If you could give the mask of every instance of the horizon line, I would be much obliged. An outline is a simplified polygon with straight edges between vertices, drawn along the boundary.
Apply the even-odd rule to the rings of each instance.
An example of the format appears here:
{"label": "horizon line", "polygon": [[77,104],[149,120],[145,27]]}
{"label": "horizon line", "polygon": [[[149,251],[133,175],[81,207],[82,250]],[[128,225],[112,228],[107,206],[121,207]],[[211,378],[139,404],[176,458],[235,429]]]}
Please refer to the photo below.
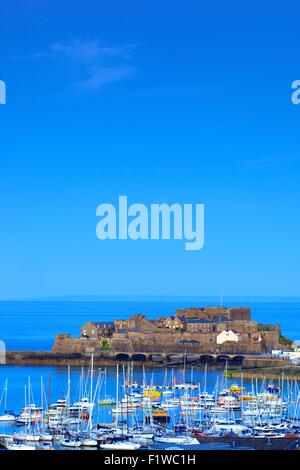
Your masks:
{"label": "horizon line", "polygon": [[[146,301],[157,300],[162,301],[181,300],[203,300],[208,299],[220,301],[221,297],[220,295],[168,295],[155,294],[151,295],[140,294],[136,295],[132,294],[98,295],[97,294],[87,295],[77,295],[67,294],[65,295],[57,295],[36,297],[16,298],[6,298],[0,299],[0,302],[30,302],[73,301],[73,302],[80,301],[118,301],[137,301],[141,300]],[[248,299],[259,299],[272,300],[270,299],[279,300],[296,300],[300,299],[300,296],[294,295],[230,295],[224,296],[222,301],[223,307],[229,300]]]}

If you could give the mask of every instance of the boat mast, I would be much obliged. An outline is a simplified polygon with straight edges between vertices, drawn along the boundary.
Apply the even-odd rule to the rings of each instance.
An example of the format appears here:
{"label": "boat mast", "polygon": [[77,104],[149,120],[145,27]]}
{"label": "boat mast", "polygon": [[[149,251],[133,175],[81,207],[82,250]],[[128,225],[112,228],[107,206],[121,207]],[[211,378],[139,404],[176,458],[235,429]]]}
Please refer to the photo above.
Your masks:
{"label": "boat mast", "polygon": [[44,415],[43,402],[43,378],[41,375],[41,381],[40,385],[41,389],[41,413],[42,411],[41,424],[43,428],[43,419]]}
{"label": "boat mast", "polygon": [[[119,364],[117,364],[116,371],[116,405],[118,409],[119,395]],[[116,414],[116,430],[118,426],[118,411]]]}
{"label": "boat mast", "polygon": [[92,427],[92,420],[93,402],[93,373],[94,361],[94,357],[92,353],[91,362],[91,368],[90,375],[91,373],[90,380],[90,403],[92,406],[90,407],[89,420],[89,427],[90,433],[91,435]]}
{"label": "boat mast", "polygon": [[8,383],[8,379],[7,377],[5,381],[4,396],[4,411],[6,414],[7,406],[7,393]]}

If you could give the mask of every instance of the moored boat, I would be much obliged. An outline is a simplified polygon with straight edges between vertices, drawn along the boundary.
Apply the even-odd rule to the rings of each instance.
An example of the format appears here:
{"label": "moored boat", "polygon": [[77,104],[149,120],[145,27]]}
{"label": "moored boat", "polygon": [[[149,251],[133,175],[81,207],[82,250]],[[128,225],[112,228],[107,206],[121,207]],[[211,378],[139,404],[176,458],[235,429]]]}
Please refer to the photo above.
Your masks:
{"label": "moored boat", "polygon": [[100,444],[100,448],[108,450],[136,450],[140,448],[141,446],[141,444],[133,442],[127,441],[120,442],[116,441],[118,442],[104,443],[106,444]]}
{"label": "moored boat", "polygon": [[7,442],[6,449],[8,450],[19,451],[36,450],[35,446],[23,443],[13,442],[9,442],[8,444]]}
{"label": "moored boat", "polygon": [[64,438],[60,440],[60,445],[64,446],[65,447],[73,448],[77,448],[81,446],[81,442],[77,440],[69,438]]}

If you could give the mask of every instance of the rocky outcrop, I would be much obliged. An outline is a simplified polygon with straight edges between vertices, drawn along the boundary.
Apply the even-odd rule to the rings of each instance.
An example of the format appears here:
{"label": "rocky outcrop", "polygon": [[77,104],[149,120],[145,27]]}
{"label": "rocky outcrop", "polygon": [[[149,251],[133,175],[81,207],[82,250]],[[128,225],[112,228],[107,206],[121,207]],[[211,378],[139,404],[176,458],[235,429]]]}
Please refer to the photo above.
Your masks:
{"label": "rocky outcrop", "polygon": [[104,350],[123,353],[173,353],[182,352],[218,354],[223,352],[249,354],[260,354],[279,348],[280,325],[261,325],[251,319],[251,313],[249,308],[242,307],[238,308],[207,307],[205,308],[188,308],[184,310],[178,310],[175,317],[167,317],[156,320],[148,320],[144,314],[136,314],[126,320],[116,320],[109,325],[91,322],[85,324],[80,338],[73,338],[67,334],[58,334],[54,343],[53,352],[62,354],[73,353],[83,354],[100,353]]}
{"label": "rocky outcrop", "polygon": [[77,354],[88,354],[102,351],[102,344],[101,340],[97,339],[77,338],[73,338],[69,335],[63,334],[57,334],[54,345],[52,351],[53,353],[66,354],[74,353]]}

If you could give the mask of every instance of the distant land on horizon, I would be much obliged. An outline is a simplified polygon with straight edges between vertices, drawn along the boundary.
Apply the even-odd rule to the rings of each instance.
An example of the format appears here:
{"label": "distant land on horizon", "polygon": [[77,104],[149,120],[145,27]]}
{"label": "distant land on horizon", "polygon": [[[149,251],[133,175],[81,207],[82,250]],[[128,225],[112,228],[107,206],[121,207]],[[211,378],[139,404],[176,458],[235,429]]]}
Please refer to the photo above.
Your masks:
{"label": "distant land on horizon", "polygon": [[[200,301],[211,301],[215,305],[220,305],[221,297],[216,295],[209,295],[205,296],[196,295],[194,296],[190,295],[186,296],[182,295],[168,295],[164,296],[160,295],[62,295],[54,296],[45,296],[33,298],[7,299],[0,299],[0,302],[60,302],[66,301],[67,302],[126,302],[130,301],[135,302],[145,301],[150,302],[156,302],[160,301],[164,302],[175,301],[193,301],[191,302]],[[249,301],[273,301],[299,301],[300,296],[240,296],[231,296],[223,296],[223,300],[222,305],[225,306],[231,302],[242,301],[246,302]]]}

